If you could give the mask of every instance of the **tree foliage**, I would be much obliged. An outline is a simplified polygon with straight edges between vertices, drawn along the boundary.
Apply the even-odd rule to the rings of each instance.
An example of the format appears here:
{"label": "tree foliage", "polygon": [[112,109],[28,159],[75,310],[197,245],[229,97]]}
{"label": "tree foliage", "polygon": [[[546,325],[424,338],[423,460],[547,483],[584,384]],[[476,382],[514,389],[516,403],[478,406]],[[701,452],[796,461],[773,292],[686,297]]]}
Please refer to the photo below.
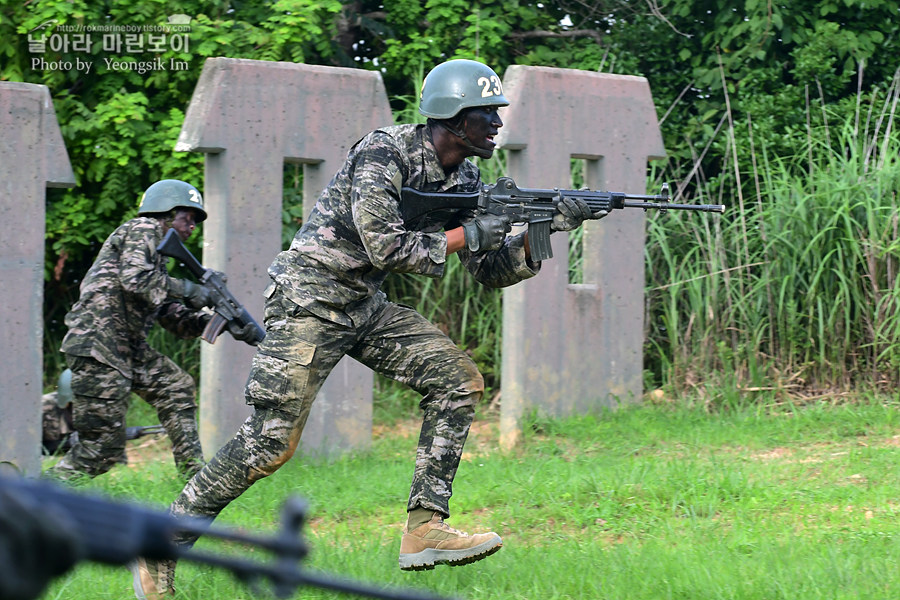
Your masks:
{"label": "tree foliage", "polygon": [[[896,2],[885,0],[801,0],[777,3],[773,0],[433,0],[236,0],[134,3],[123,0],[43,0],[36,2],[0,1],[0,79],[48,85],[77,180],[74,190],[52,190],[48,204],[46,268],[49,325],[58,322],[77,294],[77,283],[110,229],[134,213],[141,191],[158,178],[180,178],[202,185],[202,155],[172,151],[204,59],[218,56],[341,66],[380,71],[399,119],[411,117],[422,75],[436,63],[453,57],[478,58],[501,73],[512,64],[551,66],[646,76],[657,104],[669,159],[660,171],[686,194],[697,194],[751,154],[754,143],[772,156],[802,156],[810,131],[859,108],[855,98],[882,94],[892,83],[900,54],[900,21]],[[30,51],[29,39],[62,26],[143,26],[165,24],[176,14],[190,17],[189,41],[184,46],[132,53],[106,48],[101,32],[94,35],[88,52],[69,49]],[[36,61],[92,61],[91,70],[49,68]],[[187,67],[139,71],[136,63],[154,59]],[[296,173],[286,175],[286,196],[296,201]],[[294,225],[300,212],[288,204],[283,219]]]}

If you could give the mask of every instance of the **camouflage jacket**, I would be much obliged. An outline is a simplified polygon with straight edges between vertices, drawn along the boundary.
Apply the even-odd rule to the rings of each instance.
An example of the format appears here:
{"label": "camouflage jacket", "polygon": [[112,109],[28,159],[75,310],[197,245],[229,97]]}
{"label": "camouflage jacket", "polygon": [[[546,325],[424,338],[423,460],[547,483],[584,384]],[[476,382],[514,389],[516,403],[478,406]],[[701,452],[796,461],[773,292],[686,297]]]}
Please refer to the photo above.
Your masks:
{"label": "camouflage jacket", "polygon": [[121,225],[108,237],[80,286],[80,298],[64,318],[68,331],[62,342],[61,351],[71,355],[91,357],[118,370],[131,379],[132,361],[151,350],[145,339],[155,321],[182,338],[199,337],[209,318],[207,314],[192,310],[180,302],[184,291],[184,281],[169,276],[166,266],[166,258],[155,251],[163,236],[163,230],[156,218],[138,217]]}
{"label": "camouflage jacket", "polygon": [[[350,326],[354,320],[365,319],[382,297],[380,289],[388,273],[413,273],[440,278],[445,270],[447,243],[443,230],[456,227],[475,216],[471,211],[456,211],[433,218],[414,229],[405,228],[400,210],[400,187],[408,186],[424,191],[472,191],[480,188],[480,172],[473,163],[466,160],[448,175],[440,165],[429,126],[408,124],[388,127],[371,132],[352,147],[345,162],[320,196],[311,214],[295,236],[289,249],[279,254],[269,269],[269,274],[291,300],[322,318]],[[528,264],[525,257],[524,234],[508,237],[503,247],[495,251],[473,254],[464,249],[458,253],[460,259],[477,281],[489,287],[504,287],[536,275],[540,264]],[[265,293],[271,296],[273,285]]]}

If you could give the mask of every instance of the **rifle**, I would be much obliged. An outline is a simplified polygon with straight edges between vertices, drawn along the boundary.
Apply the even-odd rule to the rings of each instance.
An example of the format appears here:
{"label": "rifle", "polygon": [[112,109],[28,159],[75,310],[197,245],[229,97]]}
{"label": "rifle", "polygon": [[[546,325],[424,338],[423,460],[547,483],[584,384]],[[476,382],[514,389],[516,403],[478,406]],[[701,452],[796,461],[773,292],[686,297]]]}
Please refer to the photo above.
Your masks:
{"label": "rifle", "polygon": [[246,342],[254,347],[265,338],[265,333],[241,303],[228,290],[222,277],[218,272],[204,267],[183,244],[174,229],[169,229],[156,251],[163,255],[175,258],[183,263],[188,269],[209,291],[214,304],[215,313],[206,326],[201,338],[212,345],[229,322],[239,328],[252,324],[255,336]]}
{"label": "rifle", "polygon": [[415,223],[431,212],[466,209],[508,217],[511,224],[528,224],[528,241],[532,260],[543,260],[553,257],[550,242],[551,222],[559,202],[566,198],[579,198],[585,201],[593,213],[603,210],[630,208],[656,209],[663,213],[667,210],[687,210],[723,213],[725,209],[724,205],[682,204],[670,204],[668,184],[664,184],[659,195],[636,195],[623,193],[585,190],[537,189],[518,188],[512,178],[501,176],[494,185],[484,184],[480,190],[471,192],[424,192],[408,187],[403,187],[401,193],[401,213],[406,225],[415,229]]}
{"label": "rifle", "polygon": [[149,426],[138,426],[126,427],[126,439],[129,440],[137,439],[152,434],[164,434],[166,429],[161,425],[153,425]]}
{"label": "rifle", "polygon": [[[126,427],[126,440],[131,440],[138,439],[147,435],[156,434],[165,434],[165,428],[161,425],[154,425],[152,426],[138,426]],[[64,444],[64,448],[72,448],[78,441],[79,438],[77,430],[68,435]]]}
{"label": "rifle", "polygon": [[[135,504],[108,500],[102,497],[76,493],[48,481],[37,481],[16,477],[0,476],[0,488],[10,491],[33,509],[30,513],[37,515],[52,512],[72,524],[84,559],[111,565],[125,565],[140,557],[155,560],[184,560],[226,569],[242,582],[255,589],[260,582],[269,581],[277,598],[288,598],[301,586],[310,586],[367,597],[388,600],[442,600],[436,596],[413,590],[384,589],[322,573],[311,573],[303,570],[299,563],[308,555],[308,548],[300,533],[307,514],[307,504],[298,497],[290,498],[282,507],[280,532],[272,537],[248,534],[235,530],[211,526],[208,520],[191,517],[178,517]],[[183,532],[201,535],[269,551],[276,556],[271,562],[253,561],[244,558],[196,551],[173,543],[174,534]],[[50,549],[40,555],[50,555]],[[245,551],[244,556],[256,554]]]}

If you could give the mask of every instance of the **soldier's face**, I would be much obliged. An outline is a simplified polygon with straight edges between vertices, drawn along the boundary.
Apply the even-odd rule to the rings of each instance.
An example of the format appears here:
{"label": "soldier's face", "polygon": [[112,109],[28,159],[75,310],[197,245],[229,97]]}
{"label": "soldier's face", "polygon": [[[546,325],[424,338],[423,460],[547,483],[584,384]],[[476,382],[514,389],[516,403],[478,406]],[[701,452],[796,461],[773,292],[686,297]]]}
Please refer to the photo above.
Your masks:
{"label": "soldier's face", "polygon": [[175,229],[182,242],[186,241],[192,234],[196,226],[196,212],[192,209],[177,209],[171,227]]}
{"label": "soldier's face", "polygon": [[496,146],[494,138],[503,124],[496,107],[478,107],[468,110],[464,118],[464,132],[477,155],[483,158],[490,158]]}

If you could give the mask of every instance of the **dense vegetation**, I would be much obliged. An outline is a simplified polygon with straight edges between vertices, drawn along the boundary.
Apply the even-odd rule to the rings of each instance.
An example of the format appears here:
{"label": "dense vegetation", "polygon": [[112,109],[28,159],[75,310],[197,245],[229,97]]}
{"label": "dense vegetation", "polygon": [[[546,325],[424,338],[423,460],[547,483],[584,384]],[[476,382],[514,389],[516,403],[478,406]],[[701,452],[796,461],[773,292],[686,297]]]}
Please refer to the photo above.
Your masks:
{"label": "dense vegetation", "polygon": [[[774,387],[793,393],[897,383],[896,209],[898,139],[894,125],[900,33],[897,4],[886,0],[801,0],[785,4],[759,0],[549,2],[433,0],[426,1],[310,0],[127,3],[123,1],[47,0],[26,3],[0,0],[0,80],[42,83],[50,88],[79,186],[51,193],[48,205],[46,271],[48,373],[51,377],[61,318],[77,295],[77,282],[110,229],[133,213],[140,192],[157,178],[176,177],[202,183],[202,156],[171,151],[204,59],[213,55],[380,69],[399,120],[409,120],[422,72],[449,57],[477,57],[501,72],[512,63],[551,66],[646,76],[651,83],[669,159],[650,168],[648,186],[669,180],[686,199],[721,202],[731,207],[725,219],[652,219],[648,227],[647,384],[686,389],[713,377],[730,378],[736,389]],[[498,344],[499,297],[477,290],[457,272],[439,283],[410,278],[390,283],[392,294],[416,302],[473,352],[495,387]],[[89,52],[45,50],[45,61],[91,59],[91,71],[35,68],[28,40],[44,25],[148,25],[164,23],[175,13],[191,16],[190,45],[153,54],[105,51],[98,37]],[[104,63],[156,58],[184,61],[190,68],[139,73]],[[287,234],[297,226],[297,180],[290,168],[285,174],[285,219]],[[502,159],[485,166],[488,179],[502,171]],[[175,349],[193,357],[196,347]]]}

